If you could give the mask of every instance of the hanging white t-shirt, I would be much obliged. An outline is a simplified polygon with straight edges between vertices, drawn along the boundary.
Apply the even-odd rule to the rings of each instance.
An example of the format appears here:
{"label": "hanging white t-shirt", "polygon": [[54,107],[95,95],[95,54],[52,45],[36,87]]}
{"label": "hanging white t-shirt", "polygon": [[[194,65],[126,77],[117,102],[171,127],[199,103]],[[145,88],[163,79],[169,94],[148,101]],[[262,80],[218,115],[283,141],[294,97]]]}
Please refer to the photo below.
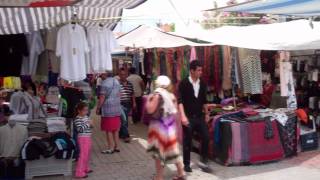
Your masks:
{"label": "hanging white t-shirt", "polygon": [[39,31],[38,31],[27,34],[26,33],[27,44],[28,42],[29,53],[29,57],[24,57],[23,60],[22,64],[21,73],[23,75],[32,75],[36,74],[37,67],[38,65],[39,56],[44,50],[44,46],[43,41],[41,35]]}
{"label": "hanging white t-shirt", "polygon": [[77,24],[68,24],[60,28],[58,32],[57,40],[56,55],[61,58],[60,69],[60,78],[70,81],[78,81],[82,80],[86,78],[86,71],[85,54],[89,52],[88,42],[87,41],[85,31],[83,27]]}
{"label": "hanging white t-shirt", "polygon": [[97,26],[93,27],[88,29],[88,40],[90,48],[90,59],[92,70],[96,73],[101,73],[106,71],[107,70],[111,71],[112,69],[112,60],[111,53],[118,45],[116,40],[113,34],[110,30],[103,27]]}

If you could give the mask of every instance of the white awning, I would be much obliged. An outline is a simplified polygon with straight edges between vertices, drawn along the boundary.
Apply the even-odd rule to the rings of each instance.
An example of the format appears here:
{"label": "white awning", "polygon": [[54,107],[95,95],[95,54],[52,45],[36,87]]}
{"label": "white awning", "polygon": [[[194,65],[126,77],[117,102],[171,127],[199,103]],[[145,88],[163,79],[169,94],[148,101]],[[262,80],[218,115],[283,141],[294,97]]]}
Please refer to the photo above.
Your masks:
{"label": "white awning", "polygon": [[151,27],[144,25],[142,25],[138,27],[129,32],[128,33],[121,36],[117,39],[119,45],[127,47],[146,48],[167,48],[185,46],[204,46],[211,45],[213,44],[197,43],[186,39],[186,38],[179,36],[167,33],[157,28]]}
{"label": "white awning", "polygon": [[202,31],[197,33],[198,38],[204,40],[214,43],[214,44],[231,46],[244,48],[266,50],[297,50],[320,49],[320,22],[312,22],[312,26],[309,20],[298,20],[289,22],[269,24],[257,25],[246,26],[242,27],[234,26],[226,26],[212,30],[208,31]]}

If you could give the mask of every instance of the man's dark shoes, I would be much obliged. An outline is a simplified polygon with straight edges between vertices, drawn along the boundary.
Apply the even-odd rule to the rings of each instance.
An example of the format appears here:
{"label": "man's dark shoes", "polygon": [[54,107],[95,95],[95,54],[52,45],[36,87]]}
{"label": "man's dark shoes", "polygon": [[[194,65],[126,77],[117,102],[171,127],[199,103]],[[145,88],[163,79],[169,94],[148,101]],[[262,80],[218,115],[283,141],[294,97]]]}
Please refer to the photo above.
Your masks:
{"label": "man's dark shoes", "polygon": [[184,169],[185,172],[187,172],[191,173],[192,171],[192,170],[190,166],[185,166]]}

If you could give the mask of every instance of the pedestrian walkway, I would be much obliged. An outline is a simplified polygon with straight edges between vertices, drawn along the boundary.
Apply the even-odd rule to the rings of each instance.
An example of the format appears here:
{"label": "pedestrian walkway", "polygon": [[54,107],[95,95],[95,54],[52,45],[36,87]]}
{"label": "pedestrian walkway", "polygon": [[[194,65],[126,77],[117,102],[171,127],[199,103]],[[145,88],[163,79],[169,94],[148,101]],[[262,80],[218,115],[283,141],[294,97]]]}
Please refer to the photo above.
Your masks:
{"label": "pedestrian walkway", "polygon": [[[132,125],[130,123],[130,131],[133,138],[132,142],[128,144],[121,142],[120,146],[121,152],[112,155],[102,154],[99,152],[105,148],[105,136],[99,129],[99,120],[96,120],[93,136],[93,149],[91,159],[91,165],[94,172],[90,174],[88,180],[151,180],[155,171],[153,161],[145,150],[147,142],[146,141],[147,128],[144,124]],[[192,154],[193,164],[193,173],[188,175],[187,179],[192,180],[223,180],[227,179],[234,180],[314,180],[320,180],[320,151],[309,152],[301,153],[296,157],[277,162],[260,165],[245,166],[227,167],[219,165],[213,162],[210,163],[214,170],[214,174],[207,174],[203,172],[195,165],[198,157],[196,154]],[[171,179],[175,174],[175,165],[170,165],[166,167],[166,179]],[[73,177],[54,176],[37,178],[41,180],[69,180]]]}

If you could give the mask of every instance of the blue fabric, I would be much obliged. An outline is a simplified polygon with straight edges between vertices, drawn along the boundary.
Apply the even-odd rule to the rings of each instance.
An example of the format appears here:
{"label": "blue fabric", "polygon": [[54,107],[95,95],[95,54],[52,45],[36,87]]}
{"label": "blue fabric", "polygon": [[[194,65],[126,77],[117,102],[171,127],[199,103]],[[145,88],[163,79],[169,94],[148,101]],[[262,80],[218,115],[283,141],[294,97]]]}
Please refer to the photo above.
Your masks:
{"label": "blue fabric", "polygon": [[49,71],[48,84],[49,88],[51,86],[57,86],[58,85],[58,81],[59,73],[54,73],[51,71]]}
{"label": "blue fabric", "polygon": [[230,113],[232,114],[227,114],[223,115],[216,120],[215,122],[214,129],[214,142],[216,147],[221,147],[221,127],[220,129],[221,121],[222,119],[233,118],[242,118],[246,117],[244,112],[240,111],[241,112]]}
{"label": "blue fabric", "polygon": [[269,14],[288,15],[309,16],[315,16],[320,14],[319,5],[320,5],[320,1],[318,0],[266,0],[262,2],[261,1],[245,3],[230,7],[224,8],[223,11],[232,12],[237,12],[256,13]]}
{"label": "blue fabric", "polygon": [[133,55],[133,62],[132,66],[136,69],[136,73],[139,74],[140,72],[140,63],[139,65],[140,60],[140,56],[139,52],[135,52]]}
{"label": "blue fabric", "polygon": [[121,117],[120,115],[121,121],[121,125],[119,133],[119,137],[122,138],[126,138],[130,137],[128,130],[128,117],[130,110],[131,112],[131,107],[127,106],[121,106]]}

